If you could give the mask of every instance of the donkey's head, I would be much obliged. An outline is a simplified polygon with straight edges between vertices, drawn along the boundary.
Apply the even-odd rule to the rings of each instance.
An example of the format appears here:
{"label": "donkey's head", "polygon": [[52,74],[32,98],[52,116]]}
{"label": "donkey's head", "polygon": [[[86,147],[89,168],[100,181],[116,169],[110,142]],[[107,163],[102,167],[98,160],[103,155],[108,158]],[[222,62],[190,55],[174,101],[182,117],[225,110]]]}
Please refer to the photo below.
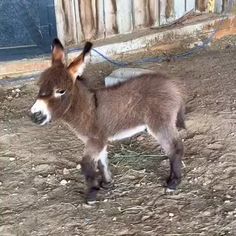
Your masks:
{"label": "donkey's head", "polygon": [[52,46],[52,63],[51,67],[47,69],[42,73],[40,77],[39,82],[40,89],[35,103],[31,109],[31,117],[33,122],[42,125],[44,125],[53,120],[60,118],[69,108],[71,104],[74,84],[76,83],[76,78],[82,75],[85,68],[86,62],[86,56],[90,51],[93,43],[87,42],[81,54],[71,62],[69,66],[65,65],[64,62],[65,54],[64,49],[61,43],[58,39],[54,39]]}

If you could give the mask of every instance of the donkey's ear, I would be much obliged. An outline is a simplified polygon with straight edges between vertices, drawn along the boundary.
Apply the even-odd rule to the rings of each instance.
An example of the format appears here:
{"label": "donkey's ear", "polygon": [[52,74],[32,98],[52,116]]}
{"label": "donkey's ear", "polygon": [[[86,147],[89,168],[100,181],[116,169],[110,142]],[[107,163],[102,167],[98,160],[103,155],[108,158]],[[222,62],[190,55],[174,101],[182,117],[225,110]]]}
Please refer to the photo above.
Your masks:
{"label": "donkey's ear", "polygon": [[74,59],[68,67],[69,72],[74,80],[78,77],[76,76],[81,76],[83,74],[86,64],[89,52],[90,52],[93,45],[91,42],[86,42],[84,48],[82,52],[78,57]]}
{"label": "donkey's ear", "polygon": [[64,48],[62,44],[58,38],[55,38],[52,43],[52,64],[58,63],[58,62],[60,63],[64,63],[65,54],[64,52]]}

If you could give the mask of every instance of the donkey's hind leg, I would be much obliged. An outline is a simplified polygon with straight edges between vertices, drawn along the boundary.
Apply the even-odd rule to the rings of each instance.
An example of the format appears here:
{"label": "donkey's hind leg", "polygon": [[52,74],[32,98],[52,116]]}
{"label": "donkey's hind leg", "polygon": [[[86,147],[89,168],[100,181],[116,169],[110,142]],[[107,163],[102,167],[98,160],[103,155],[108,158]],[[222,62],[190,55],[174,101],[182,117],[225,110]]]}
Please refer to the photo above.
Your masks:
{"label": "donkey's hind leg", "polygon": [[177,185],[181,182],[181,171],[183,152],[183,145],[182,141],[179,136],[178,132],[175,126],[173,127],[165,126],[167,127],[163,126],[157,130],[154,129],[149,127],[148,130],[150,134],[155,137],[169,158],[170,162],[170,175],[167,181],[167,189],[168,191],[172,191],[176,189]]}

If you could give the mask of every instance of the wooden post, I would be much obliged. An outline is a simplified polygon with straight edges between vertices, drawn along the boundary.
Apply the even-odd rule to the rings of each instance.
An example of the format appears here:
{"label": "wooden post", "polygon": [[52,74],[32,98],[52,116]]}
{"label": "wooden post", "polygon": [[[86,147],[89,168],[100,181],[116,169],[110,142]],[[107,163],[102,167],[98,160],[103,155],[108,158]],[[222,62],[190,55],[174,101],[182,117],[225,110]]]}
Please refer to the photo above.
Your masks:
{"label": "wooden post", "polygon": [[54,0],[55,6],[56,21],[58,36],[64,45],[75,45],[77,42],[76,23],[74,8],[74,0],[70,1],[64,0]]}
{"label": "wooden post", "polygon": [[118,29],[116,17],[117,17],[117,10],[116,1],[114,0],[104,0],[104,5],[105,25],[105,35],[107,36],[111,35],[116,34],[118,33]]}
{"label": "wooden post", "polygon": [[196,9],[200,11],[201,12],[202,12],[206,11],[207,7],[207,0],[196,0]]}

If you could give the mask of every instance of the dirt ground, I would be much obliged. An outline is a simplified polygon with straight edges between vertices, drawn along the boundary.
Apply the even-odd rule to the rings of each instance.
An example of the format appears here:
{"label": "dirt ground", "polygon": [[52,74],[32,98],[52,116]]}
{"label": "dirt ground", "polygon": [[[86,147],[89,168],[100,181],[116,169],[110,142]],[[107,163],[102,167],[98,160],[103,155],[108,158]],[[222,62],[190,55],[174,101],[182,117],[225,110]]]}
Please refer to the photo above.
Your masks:
{"label": "dirt ground", "polygon": [[[144,134],[138,137],[118,143],[112,143],[109,147],[109,157],[115,184],[110,190],[102,190],[99,194],[99,200],[95,205],[91,206],[84,204],[84,181],[79,168],[78,163],[82,155],[83,147],[82,143],[59,122],[45,127],[39,127],[31,123],[27,115],[28,110],[33,103],[37,92],[37,86],[33,83],[16,88],[8,87],[0,88],[0,236],[7,236],[13,235],[22,236],[70,236],[83,235],[116,236],[133,235],[137,236],[188,235],[236,235],[236,86],[236,38],[230,38],[216,44],[209,50],[180,61],[172,61],[161,64],[146,64],[141,67],[164,72],[182,81],[186,88],[187,94],[187,131],[181,132],[185,147],[184,165],[184,174],[182,183],[177,191],[173,194],[165,194],[163,186],[169,171],[168,161],[153,139]],[[104,76],[110,73],[113,68],[109,65],[104,64],[88,67],[87,74],[90,78],[87,84],[97,87],[103,85]],[[136,59],[143,57],[142,53],[132,56]]]}

